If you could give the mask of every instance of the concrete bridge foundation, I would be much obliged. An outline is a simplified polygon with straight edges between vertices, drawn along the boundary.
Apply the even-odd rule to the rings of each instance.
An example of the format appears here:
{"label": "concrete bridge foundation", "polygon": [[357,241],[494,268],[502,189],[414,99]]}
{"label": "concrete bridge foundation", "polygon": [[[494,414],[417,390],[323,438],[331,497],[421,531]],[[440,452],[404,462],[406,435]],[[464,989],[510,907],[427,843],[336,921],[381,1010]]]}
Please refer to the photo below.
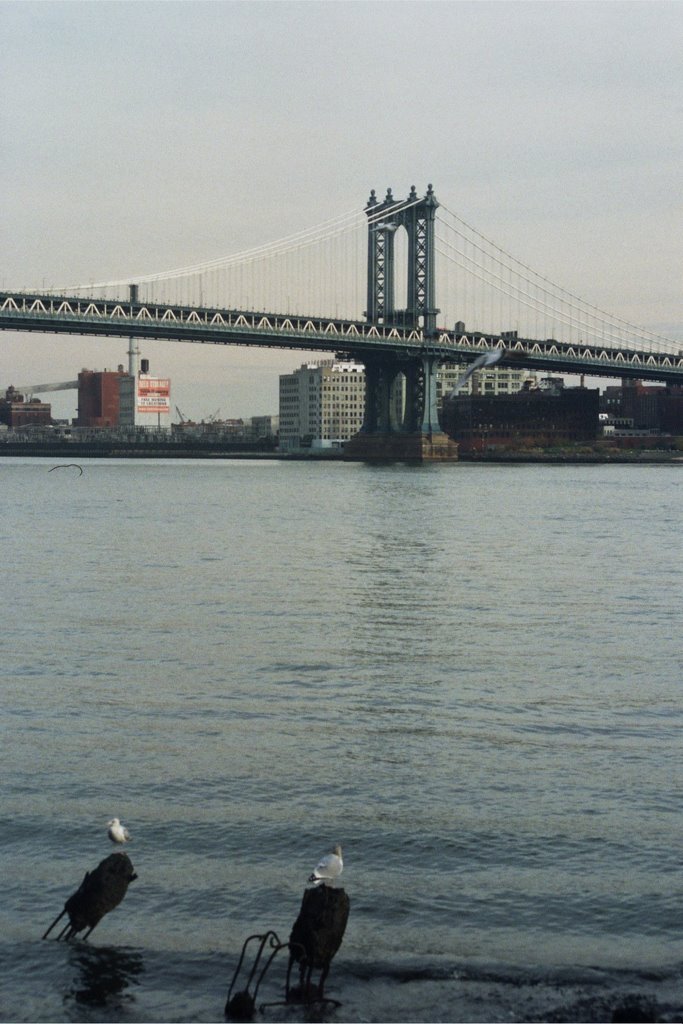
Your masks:
{"label": "concrete bridge foundation", "polygon": [[416,433],[412,434],[399,433],[377,434],[366,434],[359,432],[344,447],[344,459],[351,461],[453,462],[458,460],[458,444],[451,438],[441,431],[429,434]]}

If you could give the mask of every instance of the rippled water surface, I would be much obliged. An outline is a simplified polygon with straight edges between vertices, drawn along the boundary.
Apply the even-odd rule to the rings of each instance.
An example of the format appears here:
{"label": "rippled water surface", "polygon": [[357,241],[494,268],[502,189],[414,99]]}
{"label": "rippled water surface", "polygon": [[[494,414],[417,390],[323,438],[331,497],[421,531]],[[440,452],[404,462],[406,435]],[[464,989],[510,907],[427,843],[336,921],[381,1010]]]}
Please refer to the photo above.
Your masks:
{"label": "rippled water surface", "polygon": [[[343,843],[351,918],[327,986],[342,1008],[324,1012],[331,1021],[609,1020],[620,1001],[638,998],[661,1020],[681,1020],[683,976],[681,509],[681,466],[381,466],[263,462],[88,461],[82,475],[41,460],[0,460],[3,585],[1,661],[3,791],[1,844],[0,1015],[4,1020],[218,1021],[244,938],[271,927],[287,939],[312,865],[333,842]],[[116,814],[135,834],[129,852],[139,878],[87,943],[40,942],[40,936],[88,871],[110,852],[105,822]],[[279,999],[285,971],[277,961],[260,995]],[[305,1020],[305,1011],[274,1007],[266,1019]]]}

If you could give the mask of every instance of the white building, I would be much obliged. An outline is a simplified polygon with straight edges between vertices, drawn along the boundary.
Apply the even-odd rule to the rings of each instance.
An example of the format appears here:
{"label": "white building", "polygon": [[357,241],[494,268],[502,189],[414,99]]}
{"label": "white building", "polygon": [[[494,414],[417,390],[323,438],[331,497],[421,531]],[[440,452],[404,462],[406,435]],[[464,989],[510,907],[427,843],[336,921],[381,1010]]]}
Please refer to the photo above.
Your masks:
{"label": "white building", "polygon": [[[536,381],[536,375],[525,369],[518,367],[493,367],[476,370],[457,394],[507,395],[522,390],[526,381]],[[458,379],[466,370],[468,364],[443,364],[437,372],[437,403],[440,411],[443,398],[452,391]]]}
{"label": "white building", "polygon": [[342,362],[324,360],[304,364],[291,374],[281,376],[279,386],[279,445],[282,450],[290,450],[305,446],[321,448],[340,447],[361,429],[364,414],[365,376],[363,365],[352,361]]}
{"label": "white building", "polygon": [[252,440],[261,440],[273,437],[279,433],[279,423],[278,416],[266,415],[264,416],[254,416],[247,420],[245,424],[249,435]]}

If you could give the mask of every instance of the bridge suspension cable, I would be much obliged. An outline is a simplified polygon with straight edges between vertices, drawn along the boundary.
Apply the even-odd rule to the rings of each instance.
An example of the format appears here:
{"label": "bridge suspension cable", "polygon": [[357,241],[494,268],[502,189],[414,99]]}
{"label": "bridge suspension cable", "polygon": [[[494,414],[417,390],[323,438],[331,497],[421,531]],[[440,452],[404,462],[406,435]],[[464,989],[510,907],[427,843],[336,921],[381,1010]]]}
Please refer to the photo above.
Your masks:
{"label": "bridge suspension cable", "polygon": [[[424,200],[416,196],[386,207],[385,202],[347,213],[272,241],[218,257],[156,273],[41,290],[46,293],[66,295],[88,294],[127,299],[129,285],[141,286],[140,300],[184,306],[204,306],[299,315],[307,314],[361,320],[367,297],[368,230]],[[444,312],[441,322],[451,327],[455,321],[464,322],[466,330],[495,334],[516,330],[521,337],[557,340],[574,343],[598,341],[611,347],[678,352],[681,344],[604,311],[556,284],[489,239],[444,205],[438,207],[436,219],[436,251],[443,260],[437,261],[437,304]],[[396,297],[401,303],[406,285],[402,263],[407,242],[402,230],[396,237]]]}
{"label": "bridge suspension cable", "polygon": [[[505,312],[501,302],[496,314],[504,321],[497,326],[500,332],[518,324],[521,316],[512,303],[524,307],[543,322],[554,333],[557,326],[568,327],[572,340],[578,341],[599,338],[605,343],[640,349],[670,347],[672,351],[680,347],[676,342],[610,314],[557,285],[499,246],[446,207],[441,205],[437,222],[437,251],[468,276],[512,300]],[[455,282],[456,304],[466,302],[470,288],[461,282]],[[480,308],[475,318],[478,325],[482,325],[482,316],[493,315],[491,298],[481,301],[483,308],[488,300],[489,309]],[[522,329],[528,336],[537,336],[537,324]]]}
{"label": "bridge suspension cable", "polygon": [[[620,345],[624,340],[624,332],[613,329],[613,323],[605,318],[597,317],[592,320],[583,318],[581,305],[568,303],[568,309],[577,309],[578,315],[574,316],[548,301],[534,296],[519,285],[513,285],[505,281],[501,275],[480,267],[462,250],[451,244],[442,242],[436,249],[439,253],[458,266],[465,267],[472,276],[490,286],[528,308],[548,315],[553,322],[573,328],[585,329],[589,335],[596,330],[596,324],[600,324],[600,333],[604,342],[612,341]],[[647,342],[652,345],[653,339],[648,337]],[[541,289],[541,294],[552,294]],[[640,340],[646,340],[642,335]]]}
{"label": "bridge suspension cable", "polygon": [[[234,253],[174,269],[151,274],[134,276],[121,279],[45,289],[46,293],[76,294],[82,291],[104,290],[132,285],[159,283],[226,269],[292,253],[353,230],[379,221],[382,217],[386,218],[386,212],[372,213],[373,207],[367,207],[361,211],[355,210],[277,240]],[[398,202],[391,212],[398,212],[417,204],[420,199]]]}

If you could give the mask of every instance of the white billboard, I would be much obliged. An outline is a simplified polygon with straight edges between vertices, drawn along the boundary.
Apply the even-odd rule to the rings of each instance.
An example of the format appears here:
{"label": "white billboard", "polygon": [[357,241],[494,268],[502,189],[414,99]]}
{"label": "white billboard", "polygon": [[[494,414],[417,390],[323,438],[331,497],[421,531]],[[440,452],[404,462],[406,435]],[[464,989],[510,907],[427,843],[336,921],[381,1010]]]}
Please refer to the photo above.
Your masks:
{"label": "white billboard", "polygon": [[142,413],[153,413],[170,414],[170,378],[158,378],[140,374],[137,383],[137,412]]}

